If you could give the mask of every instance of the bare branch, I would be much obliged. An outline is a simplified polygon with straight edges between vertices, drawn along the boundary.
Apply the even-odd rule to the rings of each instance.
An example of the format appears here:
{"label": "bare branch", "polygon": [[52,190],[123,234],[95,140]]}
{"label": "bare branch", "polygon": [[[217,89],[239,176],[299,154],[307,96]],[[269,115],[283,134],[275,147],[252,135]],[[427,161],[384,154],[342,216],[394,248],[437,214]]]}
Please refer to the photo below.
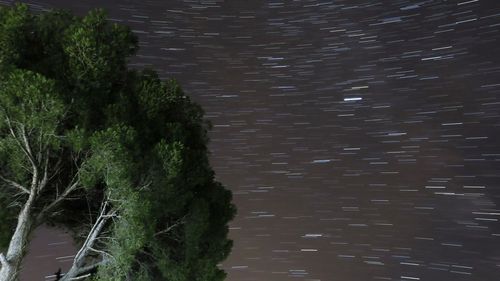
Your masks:
{"label": "bare branch", "polygon": [[165,229],[154,234],[155,237],[160,235],[166,233],[170,232],[172,229],[184,223],[185,221],[185,217],[187,216],[184,216],[175,223]]}
{"label": "bare branch", "polygon": [[12,122],[8,116],[6,116],[7,123],[10,133],[28,159],[32,166],[32,184],[31,189],[35,188],[38,182],[38,166],[36,160],[33,156],[31,148],[28,139],[24,125],[20,125],[21,136],[19,137],[14,130]]}
{"label": "bare branch", "polygon": [[30,192],[27,188],[20,184],[14,181],[8,179],[0,175],[0,179],[14,187],[21,190],[23,193],[30,194]]}
{"label": "bare branch", "polygon": [[[91,276],[91,275],[89,272],[88,274],[77,277],[72,278],[69,280],[81,280]],[[88,271],[92,270],[93,269],[98,266],[96,264],[96,266],[89,269]]]}
{"label": "bare branch", "polygon": [[34,156],[33,155],[30,143],[28,139],[24,125],[21,125],[21,136],[24,147],[24,149],[29,159],[33,166],[33,168],[38,168],[37,162]]}
{"label": "bare branch", "polygon": [[101,232],[105,225],[108,219],[112,217],[116,214],[116,211],[112,209],[106,212],[107,206],[107,202],[105,202],[103,206],[100,214],[92,228],[89,233],[85,241],[80,250],[75,257],[75,261],[76,261],[85,257],[90,249],[92,248],[96,241],[96,239]]}
{"label": "bare branch", "polygon": [[47,184],[49,180],[49,160],[50,156],[49,149],[46,149],[45,156],[44,166],[43,170],[43,177],[41,182],[39,186],[39,192],[42,192],[43,188],[44,189]]}
{"label": "bare branch", "polygon": [[76,277],[73,277],[68,280],[80,280],[86,278],[90,276],[90,272],[99,266],[106,264],[108,261],[107,259],[103,259],[102,261],[80,268],[76,274]]}
{"label": "bare branch", "polygon": [[108,256],[114,259],[115,259],[114,256],[113,256],[107,252],[93,248],[94,247],[89,247],[89,250],[102,255],[103,257]]}
{"label": "bare branch", "polygon": [[[94,244],[98,241],[98,237],[102,232],[108,220],[116,214],[116,210],[112,209],[108,210],[108,203],[106,199],[102,204],[101,211],[98,217],[87,236],[87,237],[77,254],[76,254],[71,267],[67,274],[63,277],[62,281],[71,280],[76,280],[80,279],[81,275],[86,273],[98,266],[108,261],[108,257],[115,258],[111,255],[103,251],[94,248]],[[102,261],[88,266],[84,266],[86,258],[88,257],[90,251],[95,252],[101,254]]]}
{"label": "bare branch", "polygon": [[[45,215],[49,212],[57,205],[68,197],[68,195],[78,188],[79,182],[77,179],[74,179],[70,186],[66,188],[62,194],[57,196],[57,198],[48,205],[45,207],[43,209],[40,213],[38,217],[38,221],[39,220]],[[74,176],[77,177],[77,175]]]}
{"label": "bare branch", "polygon": [[26,154],[32,165],[33,170],[32,174],[33,174],[32,180],[32,184],[31,189],[33,190],[37,187],[38,183],[38,177],[39,167],[36,159],[33,155],[33,154],[24,125],[21,125],[21,136],[23,141]]}
{"label": "bare branch", "polygon": [[62,165],[62,157],[59,157],[56,163],[53,168],[53,172],[54,171],[51,176],[50,176],[48,180],[50,180],[54,178],[61,170],[62,166],[61,163]]}
{"label": "bare branch", "polygon": [[0,253],[0,265],[4,266],[8,266],[8,262],[4,254],[5,253]]}
{"label": "bare branch", "polygon": [[25,154],[32,165],[33,169],[36,166],[33,160],[30,155],[30,154],[26,149],[19,137],[14,130],[14,128],[12,124],[12,122],[8,116],[6,116],[6,119],[9,130],[11,135],[14,139],[23,152]]}

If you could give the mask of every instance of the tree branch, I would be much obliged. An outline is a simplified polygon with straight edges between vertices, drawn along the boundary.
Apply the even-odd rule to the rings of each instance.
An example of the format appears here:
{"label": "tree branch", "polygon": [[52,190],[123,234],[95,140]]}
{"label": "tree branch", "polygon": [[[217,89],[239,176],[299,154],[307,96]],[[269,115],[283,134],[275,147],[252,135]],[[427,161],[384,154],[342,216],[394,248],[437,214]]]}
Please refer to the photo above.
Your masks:
{"label": "tree branch", "polygon": [[[62,201],[67,198],[68,195],[72,192],[77,189],[79,182],[80,181],[76,179],[70,186],[66,188],[62,194],[57,197],[54,201],[42,209],[42,210],[38,216],[38,220],[39,220],[47,213]],[[77,176],[78,175],[74,176],[77,177]]]}
{"label": "tree branch", "polygon": [[89,233],[85,241],[80,250],[75,257],[75,262],[82,258],[86,257],[89,250],[91,250],[95,242],[97,237],[101,232],[105,225],[108,219],[112,217],[116,214],[116,211],[112,209],[106,212],[107,206],[107,202],[104,202],[102,209],[100,214]]}
{"label": "tree branch", "polygon": [[37,167],[36,162],[37,162],[35,157],[33,155],[32,149],[28,139],[24,125],[21,125],[21,135],[24,146],[29,158],[33,162],[33,166]]}
{"label": "tree branch", "polygon": [[32,173],[33,177],[32,178],[32,183],[31,190],[35,190],[37,188],[38,184],[38,179],[39,167],[37,159],[33,156],[33,154],[24,125],[21,125],[21,135],[24,145],[27,156],[30,161],[32,165],[33,172]]}
{"label": "tree branch", "polygon": [[[78,252],[75,256],[73,263],[70,269],[61,281],[76,280],[80,279],[79,275],[84,274],[88,272],[98,266],[108,261],[107,256],[113,258],[113,256],[103,251],[93,248],[94,245],[106,224],[106,222],[116,214],[116,210],[110,209],[108,212],[108,203],[106,199],[102,205],[100,214],[88,234],[86,239]],[[103,261],[88,266],[84,266],[85,260],[89,255],[89,251],[100,253]]]}
{"label": "tree branch", "polygon": [[[90,274],[87,274],[89,272],[93,270],[99,266],[106,264],[108,261],[107,259],[103,259],[102,261],[80,268],[76,274],[77,277],[70,278],[69,280],[78,280],[83,279],[90,276]],[[87,275],[83,275],[82,274],[83,274]]]}
{"label": "tree branch", "polygon": [[39,192],[43,192],[42,191],[45,187],[47,184],[49,180],[49,160],[50,156],[49,149],[47,149],[45,154],[46,154],[45,156],[43,176],[42,180],[39,186]]}
{"label": "tree branch", "polygon": [[56,163],[53,168],[53,172],[51,176],[50,176],[48,180],[50,180],[56,176],[58,176],[56,175],[60,172],[62,165],[61,166],[62,162],[62,157],[59,157]]}
{"label": "tree branch", "polygon": [[27,151],[25,146],[20,139],[14,130],[14,128],[12,124],[12,122],[8,116],[6,116],[6,119],[7,123],[10,133],[16,142],[23,152],[27,157],[33,168],[34,170],[36,167],[36,165],[33,158],[31,156],[29,151]]}
{"label": "tree branch", "polygon": [[[74,277],[69,280],[79,280],[86,279],[84,278],[90,277],[91,274],[90,273],[88,274],[77,277]],[[92,267],[91,269],[87,270],[89,271],[93,269]]]}
{"label": "tree branch", "polygon": [[4,254],[5,253],[0,253],[0,265],[3,266],[8,266],[8,262]]}
{"label": "tree branch", "polygon": [[[89,251],[90,250],[94,252],[102,255],[102,257],[108,256],[114,259],[115,259],[114,256],[113,256],[107,252],[103,251],[104,250],[99,250],[92,247],[89,247]],[[99,240],[97,238],[97,236],[95,240]]]}
{"label": "tree branch", "polygon": [[3,177],[3,176],[0,175],[0,179],[14,187],[21,190],[23,193],[30,194],[30,192],[27,188],[20,184],[16,182]]}
{"label": "tree branch", "polygon": [[[81,268],[77,270],[77,272],[73,274],[69,272],[62,277],[61,281],[74,280],[81,280],[91,276],[90,272],[99,266],[106,264],[108,261],[107,259],[103,259],[103,260],[92,264]],[[71,277],[69,274],[73,275],[75,277]]]}
{"label": "tree branch", "polygon": [[179,225],[183,224],[186,216],[183,217],[173,224],[165,229],[154,234],[155,237],[165,233],[167,233]]}

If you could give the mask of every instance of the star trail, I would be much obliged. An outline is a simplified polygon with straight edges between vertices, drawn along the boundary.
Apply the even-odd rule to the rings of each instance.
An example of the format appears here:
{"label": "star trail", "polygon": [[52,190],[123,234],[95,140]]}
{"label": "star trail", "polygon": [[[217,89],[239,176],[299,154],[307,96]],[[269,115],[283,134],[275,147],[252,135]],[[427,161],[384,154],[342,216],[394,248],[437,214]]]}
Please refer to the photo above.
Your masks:
{"label": "star trail", "polygon": [[[500,2],[493,0],[431,0],[423,1],[339,0],[335,1],[299,0],[227,0],[71,1],[25,1],[35,11],[64,7],[82,16],[92,8],[106,8],[111,21],[131,26],[140,41],[140,54],[129,63],[133,68],[155,68],[163,78],[176,78],[191,97],[202,105],[213,126],[211,133],[211,161],[219,180],[232,190],[239,214],[230,226],[234,247],[230,258],[221,265],[228,273],[227,281],[358,281],[362,280],[495,281],[500,275],[500,49]],[[69,261],[56,255],[40,253],[37,257],[30,256],[24,280],[42,280]],[[36,268],[37,259],[51,260],[53,267]],[[45,234],[47,243],[55,243],[52,236]]]}

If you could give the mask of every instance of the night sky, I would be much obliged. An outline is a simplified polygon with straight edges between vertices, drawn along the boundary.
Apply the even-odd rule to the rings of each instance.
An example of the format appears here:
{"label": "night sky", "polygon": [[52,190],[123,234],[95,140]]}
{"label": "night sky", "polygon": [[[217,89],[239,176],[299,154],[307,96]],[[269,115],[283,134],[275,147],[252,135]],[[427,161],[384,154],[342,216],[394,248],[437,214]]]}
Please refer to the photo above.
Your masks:
{"label": "night sky", "polygon": [[[361,0],[294,0],[201,0],[195,1],[153,0],[147,1],[47,0],[27,1],[35,11],[52,8],[67,8],[82,16],[91,8],[104,7],[113,21],[130,26],[139,37],[141,50],[130,66],[137,68],[152,67],[164,78],[176,78],[191,97],[203,106],[214,127],[211,133],[211,161],[219,180],[232,190],[240,213],[230,226],[235,244],[231,256],[223,265],[228,273],[227,281],[363,281],[367,280],[494,281],[500,278],[500,51],[500,0]],[[25,269],[25,280],[39,280],[69,262],[45,244],[58,240],[44,231],[37,245],[42,246]],[[41,266],[42,260],[53,264]]]}

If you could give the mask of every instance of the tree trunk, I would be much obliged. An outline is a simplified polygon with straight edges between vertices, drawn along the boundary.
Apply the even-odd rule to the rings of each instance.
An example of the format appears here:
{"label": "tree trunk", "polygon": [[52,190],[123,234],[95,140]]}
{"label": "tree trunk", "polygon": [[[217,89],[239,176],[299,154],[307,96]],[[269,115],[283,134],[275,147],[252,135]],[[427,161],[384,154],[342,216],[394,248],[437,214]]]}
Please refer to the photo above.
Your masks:
{"label": "tree trunk", "polygon": [[0,275],[0,281],[17,281],[18,279],[22,260],[26,252],[27,246],[29,242],[28,239],[33,227],[33,222],[31,216],[31,209],[35,199],[35,194],[32,190],[28,199],[23,208],[19,214],[16,228],[9,245],[8,250],[6,255],[1,254],[0,260],[1,264]]}

